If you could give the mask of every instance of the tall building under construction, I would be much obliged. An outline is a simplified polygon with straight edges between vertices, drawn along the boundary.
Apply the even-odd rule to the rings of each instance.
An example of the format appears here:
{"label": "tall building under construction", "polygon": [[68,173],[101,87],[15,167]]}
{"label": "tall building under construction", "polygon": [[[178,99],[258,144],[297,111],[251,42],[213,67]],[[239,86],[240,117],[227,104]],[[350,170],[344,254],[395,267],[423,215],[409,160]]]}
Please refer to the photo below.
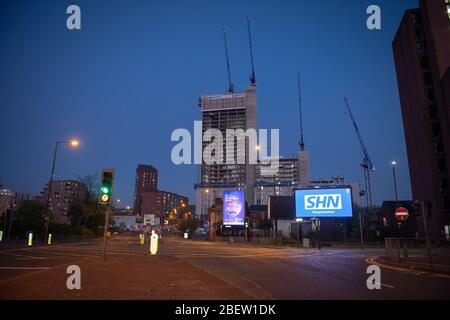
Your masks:
{"label": "tall building under construction", "polygon": [[[202,117],[202,136],[209,129],[219,129],[225,139],[227,129],[241,129],[245,132],[249,128],[257,129],[257,110],[256,85],[250,85],[242,92],[230,92],[221,94],[200,96],[200,106]],[[249,142],[246,138],[245,145],[245,164],[206,164],[203,161],[199,171],[199,183],[195,184],[196,202],[196,216],[203,217],[207,214],[207,210],[214,202],[215,198],[221,198],[224,190],[237,189],[246,189],[246,199],[248,203],[253,203],[253,188],[255,180],[255,173],[254,164],[249,164]],[[228,150],[228,152],[233,152],[234,159],[238,153],[243,152],[238,147],[237,139],[235,139],[233,150]],[[205,148],[210,142],[204,141],[202,147],[202,153]],[[224,142],[223,158],[226,159],[227,153]]]}

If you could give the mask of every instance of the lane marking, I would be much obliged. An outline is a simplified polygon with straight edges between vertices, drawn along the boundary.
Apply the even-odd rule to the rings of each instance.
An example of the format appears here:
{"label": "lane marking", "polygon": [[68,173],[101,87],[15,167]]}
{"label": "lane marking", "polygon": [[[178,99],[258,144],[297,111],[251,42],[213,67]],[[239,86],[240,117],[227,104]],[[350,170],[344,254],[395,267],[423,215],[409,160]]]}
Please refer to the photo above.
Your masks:
{"label": "lane marking", "polygon": [[51,268],[49,267],[18,267],[14,266],[10,267],[0,266],[0,269],[3,270],[47,270]]}

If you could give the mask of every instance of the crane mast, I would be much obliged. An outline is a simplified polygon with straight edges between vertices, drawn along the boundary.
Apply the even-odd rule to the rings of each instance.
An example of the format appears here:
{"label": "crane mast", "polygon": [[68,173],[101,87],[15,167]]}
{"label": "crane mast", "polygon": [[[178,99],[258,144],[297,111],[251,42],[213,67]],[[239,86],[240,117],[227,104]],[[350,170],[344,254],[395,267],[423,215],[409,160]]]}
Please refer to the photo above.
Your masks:
{"label": "crane mast", "polygon": [[256,80],[253,55],[253,50],[251,34],[250,22],[250,18],[251,17],[247,16],[247,24],[249,43],[250,52],[251,64],[252,72],[250,78],[251,85],[254,86],[256,85]]}
{"label": "crane mast", "polygon": [[234,91],[234,86],[231,80],[231,74],[230,67],[228,50],[227,37],[226,35],[228,30],[226,29],[228,28],[224,28],[223,31],[224,38],[225,52],[227,69],[228,81],[229,87],[228,92],[233,93]]}
{"label": "crane mast", "polygon": [[347,98],[345,96],[344,100],[345,104],[353,125],[358,138],[360,144],[363,151],[364,155],[363,163],[360,165],[364,168],[364,173],[366,193],[366,199],[367,207],[372,207],[372,197],[370,177],[370,171],[375,171],[375,169],[370,158],[367,150],[364,143],[358,127],[352,112]]}
{"label": "crane mast", "polygon": [[297,78],[298,96],[299,114],[300,132],[300,143],[299,141],[300,148],[303,152],[304,148],[303,127],[302,111],[301,96],[301,89],[300,80],[300,76],[297,72]]}

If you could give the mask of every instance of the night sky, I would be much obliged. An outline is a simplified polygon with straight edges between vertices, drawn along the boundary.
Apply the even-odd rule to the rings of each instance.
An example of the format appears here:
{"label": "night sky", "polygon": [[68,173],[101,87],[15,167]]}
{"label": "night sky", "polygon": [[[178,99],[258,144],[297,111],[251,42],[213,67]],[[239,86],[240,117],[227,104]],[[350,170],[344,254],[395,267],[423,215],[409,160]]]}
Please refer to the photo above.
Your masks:
{"label": "night sky", "polygon": [[[197,166],[175,166],[169,157],[174,143],[170,141],[171,132],[178,127],[193,130],[193,121],[201,119],[197,100],[200,95],[226,92],[227,84],[222,28],[227,25],[233,83],[238,91],[247,86],[250,68],[245,16],[251,16],[256,69],[258,101],[258,127],[263,128],[280,128],[281,153],[288,156],[297,152],[299,131],[297,107],[296,73],[300,72],[302,80],[305,144],[310,153],[311,178],[345,175],[348,181],[360,180],[363,185],[363,172],[359,165],[363,155],[343,101],[344,96],[348,97],[376,170],[372,177],[374,203],[394,198],[391,163],[394,158],[398,163],[399,198],[410,199],[409,176],[398,92],[391,44],[405,9],[417,7],[417,0],[337,1],[209,1],[153,1],[42,1],[0,0],[0,179],[4,186],[23,193],[39,194],[50,175],[54,141],[75,137],[81,141],[78,149],[61,146],[56,165],[56,178],[68,178],[98,172],[105,167],[116,168],[115,192],[124,205],[132,205],[136,164],[153,164],[159,171],[159,188],[189,196],[194,201],[194,184],[197,180]],[[372,4],[380,5],[382,12],[382,31],[371,31],[366,28],[366,8]],[[74,3],[81,7],[81,30],[69,31],[66,27],[66,7]]]}

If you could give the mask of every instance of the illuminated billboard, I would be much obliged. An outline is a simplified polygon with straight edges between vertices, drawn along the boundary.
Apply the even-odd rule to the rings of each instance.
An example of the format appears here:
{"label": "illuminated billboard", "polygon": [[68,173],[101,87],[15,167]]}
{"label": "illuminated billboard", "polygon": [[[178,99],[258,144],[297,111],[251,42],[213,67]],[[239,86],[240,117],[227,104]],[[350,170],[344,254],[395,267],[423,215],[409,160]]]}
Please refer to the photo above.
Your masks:
{"label": "illuminated billboard", "polygon": [[224,191],[223,200],[223,225],[244,225],[245,209],[245,199],[244,190],[230,190]]}
{"label": "illuminated billboard", "polygon": [[352,217],[352,195],[350,187],[344,187],[342,188],[321,188],[301,189],[295,190],[295,205],[296,217],[301,218],[341,217]]}

